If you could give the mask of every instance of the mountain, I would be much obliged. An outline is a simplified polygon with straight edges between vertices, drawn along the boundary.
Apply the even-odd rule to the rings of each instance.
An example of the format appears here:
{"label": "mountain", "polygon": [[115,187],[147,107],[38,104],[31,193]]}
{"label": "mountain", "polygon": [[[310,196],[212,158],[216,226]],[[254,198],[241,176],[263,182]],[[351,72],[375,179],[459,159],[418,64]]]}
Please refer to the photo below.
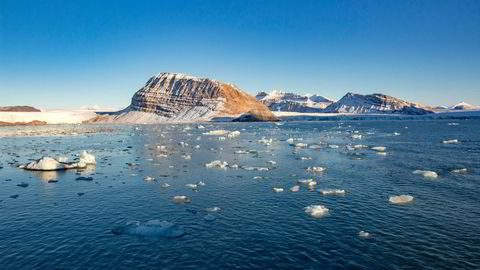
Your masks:
{"label": "mountain", "polygon": [[145,85],[133,95],[130,106],[121,111],[114,113],[105,113],[93,120],[93,122],[146,123],[157,123],[171,121],[179,122],[188,121],[208,121],[218,119],[232,119],[247,114],[253,116],[247,119],[254,119],[258,121],[272,121],[277,119],[266,106],[259,102],[253,97],[232,84],[206,78],[200,78],[178,73],[161,73],[150,78]]}
{"label": "mountain", "polygon": [[321,96],[315,95],[302,95],[293,93],[278,91],[273,91],[269,93],[264,92],[260,92],[256,95],[256,99],[266,105],[272,111],[302,112],[320,112],[326,107],[334,101],[330,100]]}
{"label": "mountain", "polygon": [[41,110],[35,108],[30,106],[5,106],[1,107],[0,105],[0,112],[40,112]]}
{"label": "mountain", "polygon": [[349,92],[338,101],[329,105],[329,106],[325,108],[323,112],[334,113],[354,113],[358,114],[375,113],[392,113],[412,115],[417,115],[433,113],[429,107],[420,104],[409,102],[393,97],[381,94],[362,95]]}
{"label": "mountain", "polygon": [[469,104],[465,102],[462,102],[450,107],[450,109],[455,110],[480,110],[480,106],[477,106]]}

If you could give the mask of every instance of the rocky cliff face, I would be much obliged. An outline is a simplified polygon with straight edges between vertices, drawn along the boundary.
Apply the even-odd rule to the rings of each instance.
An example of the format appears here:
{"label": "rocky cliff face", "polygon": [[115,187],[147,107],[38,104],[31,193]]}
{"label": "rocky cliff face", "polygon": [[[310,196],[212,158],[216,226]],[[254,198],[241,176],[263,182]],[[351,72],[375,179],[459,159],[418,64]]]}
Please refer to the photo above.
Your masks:
{"label": "rocky cliff face", "polygon": [[96,120],[130,123],[153,123],[169,121],[209,121],[216,118],[235,117],[248,113],[256,116],[260,120],[267,121],[276,120],[275,116],[262,104],[254,98],[233,85],[205,78],[198,78],[182,74],[174,73],[161,73],[156,76],[151,77],[144,86],[134,94],[130,106],[114,115],[100,117]]}
{"label": "rocky cliff face", "polygon": [[0,107],[0,112],[40,112],[41,110],[35,108],[30,106],[2,106],[4,107]]}
{"label": "rocky cliff face", "polygon": [[429,107],[415,103],[409,102],[389,96],[381,94],[364,95],[352,93],[348,93],[341,99],[325,108],[324,112],[337,113],[355,113],[359,114],[366,113],[395,113],[413,115],[432,113]]}
{"label": "rocky cliff face", "polygon": [[264,104],[272,111],[300,112],[310,112],[308,113],[317,112],[321,112],[323,108],[324,108],[331,104],[333,101],[318,95],[301,95],[293,93],[284,92],[278,91],[273,91],[269,93],[261,92],[256,95],[257,100],[261,101]]}

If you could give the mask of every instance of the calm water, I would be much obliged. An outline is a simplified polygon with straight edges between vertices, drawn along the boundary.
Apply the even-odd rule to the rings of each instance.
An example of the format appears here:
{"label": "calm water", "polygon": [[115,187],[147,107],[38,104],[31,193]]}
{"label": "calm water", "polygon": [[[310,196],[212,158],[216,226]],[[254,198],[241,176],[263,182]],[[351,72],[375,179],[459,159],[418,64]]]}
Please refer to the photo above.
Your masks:
{"label": "calm water", "polygon": [[[480,120],[464,120],[448,126],[449,121],[292,122],[279,126],[269,123],[205,124],[205,129],[184,129],[189,125],[172,125],[115,127],[115,132],[85,136],[59,137],[0,138],[0,223],[0,269],[215,269],[254,268],[313,269],[480,269]],[[72,159],[83,150],[88,150],[97,157],[98,165],[83,172],[39,173],[24,171],[12,166],[45,156],[68,156]],[[112,229],[136,220],[144,222],[156,219],[174,222],[187,233],[180,238],[148,237],[112,234]],[[325,196],[302,187],[299,193],[288,190],[301,178],[314,178],[318,183],[317,188],[338,188],[346,190],[345,196]],[[206,169],[204,164],[214,160],[223,160],[232,165],[269,167],[270,171],[249,171],[242,169]],[[218,136],[207,136],[201,134],[214,129],[238,130],[242,133],[236,138],[220,141]],[[313,219],[302,208],[318,203],[330,209],[328,216]],[[409,194],[416,197],[411,204],[393,205],[388,202],[389,195]],[[347,150],[348,145],[387,146],[387,156],[381,156],[369,149]],[[287,142],[288,138],[303,138],[300,142],[320,146],[315,149],[296,149]],[[411,173],[418,169],[435,171],[440,175],[434,181]],[[214,221],[205,221],[206,207],[221,207]],[[190,204],[173,204],[172,197],[176,195],[185,195],[191,198]],[[314,175],[304,170],[309,166],[325,166],[326,173]],[[195,192],[184,185],[199,181],[206,183]],[[158,145],[166,145],[168,157],[159,157]],[[79,174],[94,177],[93,181],[75,181]],[[257,150],[258,154],[234,154],[234,150]],[[274,139],[270,146],[257,143],[263,137]],[[358,236],[361,230],[370,232],[371,237],[365,239]],[[441,144],[446,139],[459,139],[459,144]],[[453,169],[467,168],[467,173],[451,173]],[[286,192],[274,193],[272,187],[284,187]],[[351,134],[357,130],[363,139],[352,139]],[[144,182],[145,176],[154,176],[158,181]],[[27,188],[17,186],[21,181],[29,184]],[[191,154],[191,160],[183,159],[183,154]],[[339,148],[329,148],[327,144],[337,144]],[[58,179],[57,183],[48,183],[48,179]],[[162,183],[169,183],[170,187],[162,189]],[[271,160],[276,161],[276,165],[265,163]],[[309,156],[312,160],[299,160]],[[139,163],[132,167],[126,163]]]}

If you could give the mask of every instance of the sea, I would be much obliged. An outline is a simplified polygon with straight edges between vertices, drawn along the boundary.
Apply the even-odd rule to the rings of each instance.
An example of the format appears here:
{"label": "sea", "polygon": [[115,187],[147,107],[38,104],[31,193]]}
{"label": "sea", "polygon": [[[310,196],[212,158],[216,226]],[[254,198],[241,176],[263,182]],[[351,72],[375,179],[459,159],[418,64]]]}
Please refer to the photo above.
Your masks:
{"label": "sea", "polygon": [[[323,269],[480,269],[480,120],[382,120],[261,123],[210,123],[112,126],[105,132],[56,136],[0,137],[0,269]],[[80,169],[41,172],[24,170],[18,167],[46,156],[77,161],[84,150],[95,156],[97,164]],[[408,195],[414,199],[401,205],[390,202],[391,196]],[[321,215],[312,216],[308,206],[324,209]],[[437,177],[425,176],[417,170],[435,172]],[[41,129],[46,127],[16,127],[12,129]],[[298,184],[299,192],[289,190]],[[340,191],[336,193],[323,192],[330,189]]]}

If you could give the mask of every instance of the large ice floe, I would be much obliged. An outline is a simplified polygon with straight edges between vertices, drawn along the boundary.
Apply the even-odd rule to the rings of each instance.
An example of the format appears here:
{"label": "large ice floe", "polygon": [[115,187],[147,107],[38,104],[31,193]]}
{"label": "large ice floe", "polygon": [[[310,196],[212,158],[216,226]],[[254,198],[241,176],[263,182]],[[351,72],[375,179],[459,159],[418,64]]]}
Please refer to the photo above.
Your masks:
{"label": "large ice floe", "polygon": [[117,228],[112,229],[112,233],[119,235],[126,234],[124,235],[129,235],[147,237],[155,237],[176,238],[181,236],[185,234],[185,230],[181,227],[171,222],[165,221],[155,220],[151,220],[144,223],[138,221],[130,222],[123,226],[115,227]]}
{"label": "large ice floe", "polygon": [[86,168],[87,164],[79,162],[77,163],[72,163],[60,162],[57,160],[53,158],[49,157],[42,157],[41,159],[27,163],[29,164],[20,165],[19,168],[27,170],[40,171],[51,171],[64,170],[71,169]]}
{"label": "large ice floe", "polygon": [[414,173],[412,174],[416,174],[421,175],[426,178],[431,178],[431,179],[439,177],[437,173],[433,171],[423,170],[416,170],[412,172]]}
{"label": "large ice floe", "polygon": [[322,205],[311,205],[304,208],[305,213],[306,213],[311,216],[317,218],[322,217],[328,214],[329,210],[329,209]]}
{"label": "large ice floe", "polygon": [[390,196],[389,198],[389,202],[393,204],[404,204],[409,203],[413,201],[414,197],[410,195],[400,195],[396,196]]}

